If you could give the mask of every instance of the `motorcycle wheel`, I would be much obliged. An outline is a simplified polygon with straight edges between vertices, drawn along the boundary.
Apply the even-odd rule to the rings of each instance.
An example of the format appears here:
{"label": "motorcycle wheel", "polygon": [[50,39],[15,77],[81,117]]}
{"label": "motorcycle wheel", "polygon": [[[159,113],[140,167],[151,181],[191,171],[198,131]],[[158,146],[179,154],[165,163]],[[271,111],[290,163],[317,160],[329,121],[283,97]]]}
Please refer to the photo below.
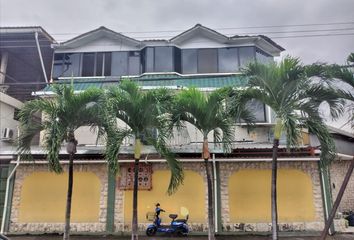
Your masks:
{"label": "motorcycle wheel", "polygon": [[154,236],[156,233],[157,229],[153,227],[149,227],[151,228],[147,228],[146,231],[146,235],[149,236]]}

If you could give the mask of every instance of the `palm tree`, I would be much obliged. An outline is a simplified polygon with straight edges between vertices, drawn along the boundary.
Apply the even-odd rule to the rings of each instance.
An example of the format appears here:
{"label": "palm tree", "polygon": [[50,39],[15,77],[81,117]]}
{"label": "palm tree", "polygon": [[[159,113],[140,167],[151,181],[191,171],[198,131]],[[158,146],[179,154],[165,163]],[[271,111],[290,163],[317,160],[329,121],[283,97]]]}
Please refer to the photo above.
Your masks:
{"label": "palm tree", "polygon": [[[215,239],[215,230],[213,209],[213,200],[214,190],[212,180],[212,176],[213,172],[210,167],[209,161],[210,155],[208,144],[208,134],[213,133],[214,141],[216,142],[223,143],[224,151],[229,152],[234,133],[233,129],[234,123],[229,110],[226,106],[226,99],[231,92],[231,89],[225,88],[217,90],[209,94],[206,94],[194,88],[192,88],[183,90],[176,96],[174,120],[179,128],[186,123],[192,124],[203,136],[202,157],[204,160],[207,180],[208,198],[208,239]],[[240,114],[241,117],[249,119],[250,115],[244,110],[244,115]],[[240,108],[238,113],[241,113]]]}
{"label": "palm tree", "polygon": [[[71,207],[73,186],[73,162],[76,151],[77,141],[74,134],[75,130],[82,126],[92,126],[96,125],[100,122],[99,118],[100,114],[97,114],[99,110],[96,103],[99,99],[102,92],[97,89],[89,89],[75,95],[73,85],[53,85],[52,88],[55,94],[53,98],[49,99],[36,99],[25,103],[19,114],[20,118],[20,132],[18,149],[23,159],[31,159],[31,142],[35,135],[43,130],[45,132],[44,139],[44,149],[47,155],[50,170],[60,174],[63,170],[59,160],[59,153],[63,142],[66,142],[66,149],[69,156],[68,181],[68,186],[65,219],[64,240],[69,239]],[[42,114],[42,121],[38,121],[38,114]]]}
{"label": "palm tree", "polygon": [[[143,140],[154,146],[158,153],[162,155],[166,160],[171,172],[171,176],[167,194],[172,194],[183,181],[183,170],[179,161],[177,161],[173,153],[167,148],[166,141],[171,133],[170,129],[171,123],[171,115],[168,113],[169,105],[172,99],[172,93],[166,89],[159,89],[148,91],[143,91],[132,81],[124,80],[118,87],[109,89],[107,96],[107,102],[109,110],[114,120],[106,130],[107,136],[106,157],[110,167],[115,174],[118,170],[118,157],[119,149],[124,138],[131,137],[135,137],[134,150],[134,160],[135,158],[134,171],[133,204],[132,233],[132,240],[138,239],[137,207],[138,197],[138,168],[141,155]],[[117,118],[124,122],[129,127],[126,129],[121,129],[116,126],[115,120]]]}
{"label": "palm tree", "polygon": [[[333,75],[339,79],[343,82],[350,86],[350,90],[348,91],[339,90],[339,97],[347,100],[353,103],[354,101],[354,97],[353,93],[354,89],[354,73],[348,68],[353,66],[354,62],[354,53],[352,53],[347,57],[348,66],[343,67],[338,65],[333,65],[329,67],[329,71],[333,73]],[[354,168],[354,155],[353,158],[346,174],[335,201],[333,204],[331,211],[327,220],[325,224],[324,230],[322,232],[320,239],[323,240],[326,238],[329,229],[333,222],[335,215],[348,184]],[[354,115],[352,115],[350,119],[351,124],[354,129]],[[353,114],[354,109],[350,110]],[[350,106],[353,107],[353,105]]]}
{"label": "palm tree", "polygon": [[334,157],[335,153],[335,149],[333,141],[319,113],[319,107],[322,102],[326,100],[331,107],[331,112],[334,117],[340,115],[340,103],[335,93],[330,89],[321,84],[314,84],[310,77],[314,76],[325,77],[326,75],[323,64],[315,64],[308,66],[302,66],[298,58],[285,57],[279,64],[273,63],[266,65],[256,62],[248,65],[244,72],[249,81],[248,95],[262,102],[270,107],[274,112],[276,117],[274,131],[272,162],[271,187],[271,206],[272,228],[272,235],[273,239],[278,239],[278,233],[277,226],[278,222],[277,201],[277,161],[279,140],[283,133],[286,135],[288,148],[298,145],[302,128],[307,128],[320,139],[321,147],[321,162],[324,164],[330,162]]}

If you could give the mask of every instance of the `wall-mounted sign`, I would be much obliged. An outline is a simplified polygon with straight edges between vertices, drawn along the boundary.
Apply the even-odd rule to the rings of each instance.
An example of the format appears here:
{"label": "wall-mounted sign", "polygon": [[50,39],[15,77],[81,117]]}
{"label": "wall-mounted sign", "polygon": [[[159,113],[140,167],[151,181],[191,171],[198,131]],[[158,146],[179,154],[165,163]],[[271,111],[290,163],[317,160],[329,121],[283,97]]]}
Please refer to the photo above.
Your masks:
{"label": "wall-mounted sign", "polygon": [[[120,177],[118,177],[118,183],[117,185],[119,189],[124,190],[133,190],[134,182],[134,163],[130,164],[124,165],[122,165],[120,171]],[[152,188],[152,165],[150,164],[143,163],[139,163],[138,185],[138,190],[151,190]]]}

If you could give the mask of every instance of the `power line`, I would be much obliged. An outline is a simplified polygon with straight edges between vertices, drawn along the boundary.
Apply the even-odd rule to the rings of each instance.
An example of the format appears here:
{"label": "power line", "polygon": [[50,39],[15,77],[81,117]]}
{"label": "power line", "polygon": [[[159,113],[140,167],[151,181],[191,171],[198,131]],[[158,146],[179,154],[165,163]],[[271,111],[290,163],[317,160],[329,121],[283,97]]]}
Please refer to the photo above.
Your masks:
{"label": "power line", "polygon": [[[210,29],[217,30],[221,30],[242,29],[251,29],[270,28],[291,27],[297,27],[318,26],[324,26],[339,25],[343,25],[354,24],[354,21],[348,21],[344,22],[338,22],[320,23],[300,24],[277,25],[269,25],[251,26],[231,27],[216,28],[212,28]],[[172,32],[182,32],[187,30],[185,29],[181,29],[179,30],[176,29],[172,30],[160,30],[140,31],[136,31],[118,32],[121,33],[126,33],[124,34],[133,33],[151,33]],[[62,33],[51,33],[51,35],[67,35],[84,34],[82,33],[75,32],[69,33],[64,33],[66,32]]]}
{"label": "power line", "polygon": [[[338,31],[347,31],[354,30],[354,28],[332,28],[328,29],[313,29],[305,30],[279,31],[274,31],[254,32],[246,32],[236,33],[242,35],[253,34],[257,35],[264,34],[272,34],[301,33],[323,32]],[[147,36],[138,36],[134,38],[166,38],[175,37],[172,35],[168,35],[162,36],[164,35],[157,36],[159,35],[154,36],[150,36],[146,35]],[[0,40],[0,43],[10,43],[15,42],[13,43],[20,42],[34,42],[34,40]],[[236,34],[234,33],[226,33],[223,35],[228,35],[232,36]],[[38,41],[43,41],[48,42],[45,40],[40,40]],[[63,40],[57,40],[60,41],[65,41]]]}

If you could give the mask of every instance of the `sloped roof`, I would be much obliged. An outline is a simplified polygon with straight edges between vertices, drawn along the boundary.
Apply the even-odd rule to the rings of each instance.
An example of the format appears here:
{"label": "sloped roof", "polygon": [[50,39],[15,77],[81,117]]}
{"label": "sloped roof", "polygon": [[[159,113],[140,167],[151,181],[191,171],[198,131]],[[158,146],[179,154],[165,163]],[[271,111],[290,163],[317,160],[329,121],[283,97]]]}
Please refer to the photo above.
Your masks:
{"label": "sloped roof", "polygon": [[103,26],[102,26],[98,28],[80,35],[67,41],[61,43],[57,46],[55,47],[69,47],[74,46],[80,41],[89,41],[93,39],[102,35],[102,34],[108,36],[109,38],[116,39],[122,39],[133,44],[134,45],[140,45],[141,43],[142,42],[119,33],[114,31]]}
{"label": "sloped roof", "polygon": [[22,34],[33,33],[37,32],[40,33],[50,41],[52,42],[56,42],[54,38],[46,31],[40,26],[11,26],[9,27],[0,27],[0,33],[1,35],[12,34]]}
{"label": "sloped roof", "polygon": [[212,29],[206,27],[200,24],[196,24],[195,26],[185,31],[170,39],[169,41],[173,43],[177,42],[182,41],[189,38],[191,36],[197,32],[201,32],[207,35],[208,36],[212,36],[220,41],[226,42],[229,38],[226,36]]}
{"label": "sloped roof", "polygon": [[248,40],[253,43],[256,40],[261,40],[268,44],[266,47],[270,49],[272,53],[279,54],[279,52],[285,50],[284,48],[277,44],[269,38],[263,35],[247,36],[249,35],[242,36],[236,35],[232,37],[228,37],[210,28],[204,26],[200,24],[196,24],[196,25],[189,29],[183,32],[168,40],[166,39],[147,39],[140,41],[122,34],[114,31],[102,26],[98,28],[88,32],[80,35],[74,38],[67,41],[63,42],[56,46],[58,48],[62,48],[79,46],[83,42],[92,40],[100,36],[104,33],[109,37],[113,39],[122,39],[129,43],[134,45],[143,47],[151,42],[163,42],[167,44],[175,44],[177,45],[187,40],[193,38],[197,34],[201,34],[220,43],[224,43],[226,44],[233,43],[239,39]]}

